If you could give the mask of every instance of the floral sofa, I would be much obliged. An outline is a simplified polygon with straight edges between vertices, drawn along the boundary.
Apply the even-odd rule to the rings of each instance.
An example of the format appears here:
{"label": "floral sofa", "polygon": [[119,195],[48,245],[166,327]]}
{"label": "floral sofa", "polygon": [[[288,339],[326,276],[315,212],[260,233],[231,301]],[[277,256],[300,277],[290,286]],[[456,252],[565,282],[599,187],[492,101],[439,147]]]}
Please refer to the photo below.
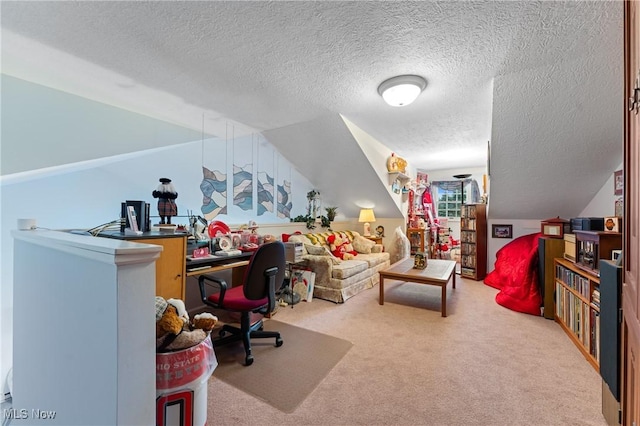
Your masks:
{"label": "floral sofa", "polygon": [[[355,231],[329,231],[320,233],[312,233],[289,236],[288,242],[303,242],[303,265],[316,273],[313,297],[341,303],[362,291],[373,287],[379,283],[379,270],[386,268],[390,265],[390,258],[389,253],[383,251],[383,246],[365,238]],[[332,234],[340,234],[343,239],[347,239],[358,253],[351,260],[342,260],[332,255],[326,240]]]}

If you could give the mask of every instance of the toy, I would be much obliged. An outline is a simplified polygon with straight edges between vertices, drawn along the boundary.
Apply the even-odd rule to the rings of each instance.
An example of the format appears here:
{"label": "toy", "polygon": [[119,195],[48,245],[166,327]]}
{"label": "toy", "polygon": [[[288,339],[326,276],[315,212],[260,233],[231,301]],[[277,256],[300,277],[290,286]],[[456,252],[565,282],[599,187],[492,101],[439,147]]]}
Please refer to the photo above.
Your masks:
{"label": "toy", "polygon": [[217,322],[218,319],[212,314],[204,312],[194,316],[194,319],[191,325],[193,329],[201,329],[207,332],[211,332]]}
{"label": "toy", "polygon": [[358,254],[357,253],[354,248],[348,237],[343,233],[340,234],[341,239],[346,243],[344,243],[346,251],[347,252],[353,254],[354,256]]}
{"label": "toy", "polygon": [[156,338],[160,338],[168,334],[176,335],[182,332],[184,325],[182,319],[178,316],[177,311],[175,307],[171,305],[165,304],[166,308],[162,314],[161,318],[156,321]]}
{"label": "toy", "polygon": [[387,166],[388,172],[393,173],[393,172],[406,173],[407,162],[404,158],[398,157],[393,152],[387,161]]}
{"label": "toy", "polygon": [[353,246],[349,243],[347,239],[341,236],[336,234],[331,234],[327,239],[328,244],[329,243],[331,252],[334,256],[344,260],[349,260],[355,258],[357,251],[353,250]]}
{"label": "toy", "polygon": [[185,309],[181,315],[181,312],[184,307],[184,301],[177,299],[170,299],[166,302],[162,297],[156,296],[156,348],[157,352],[167,352],[179,350],[195,346],[208,337],[218,321],[217,317],[209,313],[201,313],[195,316],[191,323]]}
{"label": "toy", "polygon": [[158,198],[158,202],[157,206],[159,215],[161,219],[160,224],[171,224],[171,216],[177,216],[177,207],[175,200],[179,196],[170,179],[166,178],[159,178],[160,184],[155,191],[151,192],[154,198]]}
{"label": "toy", "polygon": [[179,299],[172,298],[167,300],[167,303],[175,307],[177,311],[177,315],[181,318],[184,324],[189,323],[190,319],[186,309],[186,307],[183,301]]}

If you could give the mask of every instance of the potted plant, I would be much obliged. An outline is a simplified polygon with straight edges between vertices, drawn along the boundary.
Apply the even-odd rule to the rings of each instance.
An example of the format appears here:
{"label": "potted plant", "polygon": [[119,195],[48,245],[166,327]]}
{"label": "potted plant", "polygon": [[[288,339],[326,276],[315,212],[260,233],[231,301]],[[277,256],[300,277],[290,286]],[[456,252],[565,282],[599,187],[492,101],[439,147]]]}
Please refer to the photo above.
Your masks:
{"label": "potted plant", "polygon": [[326,214],[326,216],[329,222],[330,222],[334,221],[338,207],[327,207],[325,208]]}

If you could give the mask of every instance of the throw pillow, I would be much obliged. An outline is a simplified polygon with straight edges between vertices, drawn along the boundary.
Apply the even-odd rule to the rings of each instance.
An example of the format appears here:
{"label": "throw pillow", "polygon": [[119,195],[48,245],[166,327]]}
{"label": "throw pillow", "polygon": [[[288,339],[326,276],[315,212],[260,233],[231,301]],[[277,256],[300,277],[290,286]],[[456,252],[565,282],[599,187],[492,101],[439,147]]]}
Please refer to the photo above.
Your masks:
{"label": "throw pillow", "polygon": [[325,255],[326,251],[325,247],[308,244],[304,244],[308,254],[313,255]]}
{"label": "throw pillow", "polygon": [[309,255],[329,256],[331,259],[333,264],[336,265],[341,263],[341,259],[335,257],[331,253],[326,247],[322,246],[318,246],[307,244],[304,245]]}
{"label": "throw pillow", "polygon": [[373,241],[366,238],[362,236],[358,235],[353,241],[353,246],[356,251],[360,253],[367,254],[371,254],[372,250],[376,243]]}

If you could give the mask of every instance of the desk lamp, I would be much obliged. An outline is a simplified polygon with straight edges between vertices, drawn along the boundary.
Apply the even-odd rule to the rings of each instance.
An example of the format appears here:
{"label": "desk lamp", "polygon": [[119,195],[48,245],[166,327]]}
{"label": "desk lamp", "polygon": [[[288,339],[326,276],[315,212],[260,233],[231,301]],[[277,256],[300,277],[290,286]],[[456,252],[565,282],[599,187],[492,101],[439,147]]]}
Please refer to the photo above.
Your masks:
{"label": "desk lamp", "polygon": [[359,222],[364,223],[364,231],[363,236],[371,236],[371,227],[370,222],[375,222],[375,216],[373,210],[369,208],[367,209],[361,209],[359,216]]}

